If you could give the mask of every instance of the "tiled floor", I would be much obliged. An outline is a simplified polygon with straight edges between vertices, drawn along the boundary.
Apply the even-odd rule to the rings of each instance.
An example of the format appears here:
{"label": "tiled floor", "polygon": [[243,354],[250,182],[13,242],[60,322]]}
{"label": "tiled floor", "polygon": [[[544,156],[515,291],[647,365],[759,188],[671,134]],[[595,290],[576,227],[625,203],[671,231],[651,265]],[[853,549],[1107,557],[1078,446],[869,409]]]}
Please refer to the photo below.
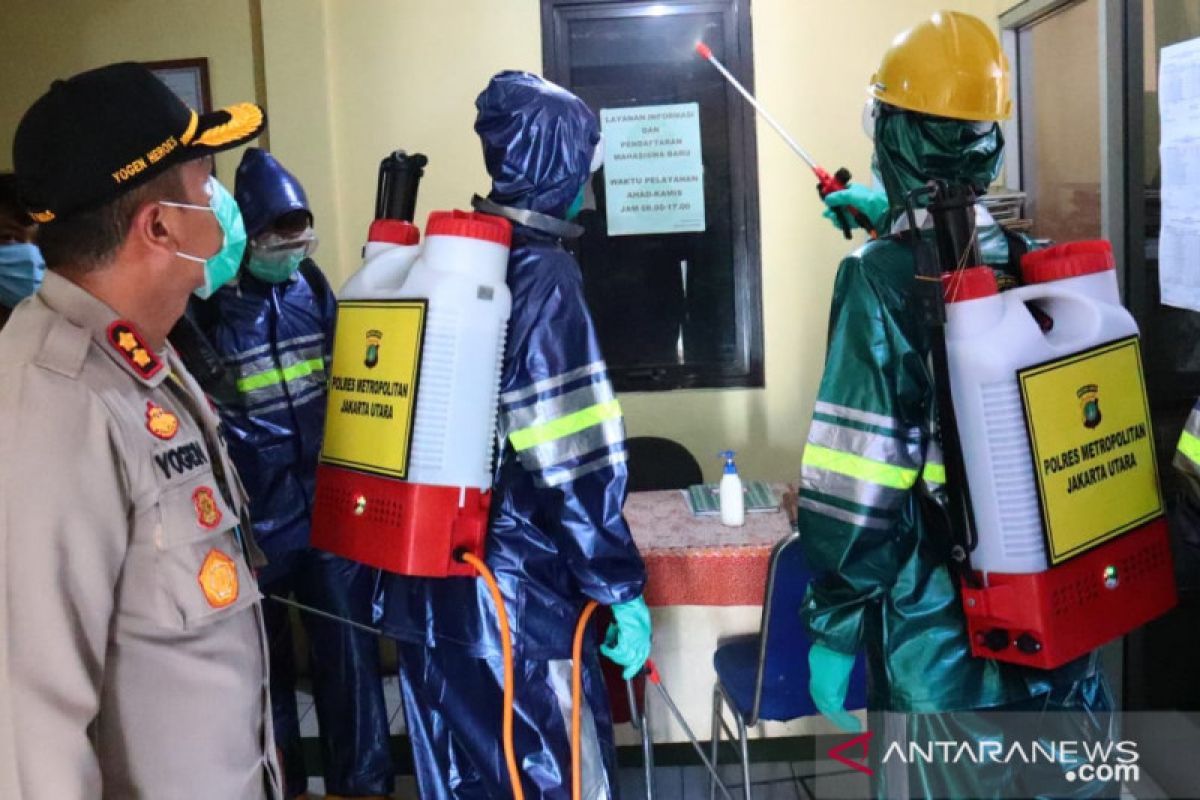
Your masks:
{"label": "tiled floor", "polygon": [[[405,733],[398,677],[392,674],[383,678],[385,700],[390,724],[390,733],[395,736]],[[302,737],[315,737],[319,731],[311,690],[306,686],[302,685],[297,692],[298,713],[300,718],[300,728]]]}
{"label": "tiled floor", "polygon": [[[758,763],[751,766],[752,797],[756,800],[807,800],[811,797],[799,778],[821,771],[827,774],[832,771],[844,772],[844,768],[836,764],[795,763]],[[655,778],[655,800],[706,800],[709,795],[709,774],[703,766],[657,768]],[[622,800],[637,800],[645,797],[644,778],[640,770],[622,770],[620,779]],[[729,789],[733,800],[743,800],[741,769],[738,765],[721,767],[722,780]],[[844,796],[868,796],[866,777],[861,776],[861,790]]]}
{"label": "tiled floor", "polygon": [[[802,777],[822,774],[821,786],[829,788],[829,781],[837,781],[836,795],[840,797],[868,796],[866,776],[846,771],[841,765],[829,762],[761,763],[751,765],[752,800],[813,800],[814,783],[809,779],[806,790]],[[703,766],[660,767],[655,770],[655,800],[707,800],[709,789],[708,773]],[[384,692],[393,736],[404,733],[404,722],[397,676],[384,677]],[[640,800],[646,796],[643,771],[639,768],[621,769],[619,777],[622,800]],[[302,687],[297,694],[302,737],[317,736],[317,723],[311,692]],[[721,771],[723,780],[730,789],[733,800],[743,800],[742,781],[739,766],[722,764]],[[1166,797],[1144,775],[1137,795],[1123,791],[1122,800],[1155,800]],[[409,775],[398,778],[396,800],[417,800],[414,780]],[[317,800],[323,796],[323,780],[310,778],[310,798]]]}
{"label": "tiled floor", "polygon": [[[840,797],[869,797],[865,776],[845,772],[838,764],[818,763],[796,763],[792,764],[752,764],[752,800],[820,800],[810,778],[806,788],[800,778],[821,771],[826,776],[819,785],[828,791],[832,785],[826,781],[836,780],[838,785],[831,794]],[[655,800],[708,800],[708,774],[702,766],[658,768],[655,778]],[[646,797],[644,778],[641,769],[623,769],[619,777],[621,800],[641,800]],[[1167,797],[1143,777],[1137,796],[1127,791],[1122,792],[1121,800],[1156,800]],[[744,800],[738,767],[722,767],[722,776],[730,790],[733,800]],[[412,777],[401,777],[398,782],[395,800],[418,800]],[[312,800],[320,800],[323,788],[321,779],[311,779],[310,790]],[[838,773],[836,778],[828,777],[834,772]]]}
{"label": "tiled floor", "polygon": [[[813,764],[753,764],[752,775],[752,800],[810,800],[810,795],[806,794],[797,776],[811,773]],[[708,773],[703,766],[658,768],[655,778],[655,800],[707,800],[709,789]],[[621,800],[639,800],[646,797],[644,777],[641,769],[623,769],[619,777]],[[722,777],[730,787],[733,800],[742,800],[740,771],[737,767],[722,768]],[[414,800],[418,798],[411,778],[403,778],[394,797],[398,800]],[[321,779],[310,779],[311,800],[320,799],[323,788]]]}

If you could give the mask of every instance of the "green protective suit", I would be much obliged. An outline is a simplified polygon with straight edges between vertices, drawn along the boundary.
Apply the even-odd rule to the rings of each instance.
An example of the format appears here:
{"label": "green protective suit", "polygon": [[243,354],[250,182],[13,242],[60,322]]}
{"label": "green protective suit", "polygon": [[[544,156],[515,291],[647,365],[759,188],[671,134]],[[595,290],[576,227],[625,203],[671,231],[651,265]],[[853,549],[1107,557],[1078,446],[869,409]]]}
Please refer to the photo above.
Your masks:
{"label": "green protective suit", "polygon": [[[902,729],[912,738],[934,733],[995,736],[995,723],[970,712],[983,709],[1062,711],[1047,716],[1046,728],[1082,735],[1086,724],[1096,731],[1107,726],[1111,702],[1095,653],[1049,672],[971,656],[956,579],[949,568],[952,539],[942,509],[945,476],[934,426],[935,392],[930,366],[930,332],[909,305],[915,269],[913,252],[900,236],[891,235],[864,245],[841,262],[833,292],[826,363],[802,465],[799,530],[814,577],[802,612],[813,642],[844,654],[867,651],[870,711],[907,713]],[[905,113],[881,114],[876,127],[877,162],[896,219],[903,192],[925,182],[915,178],[922,164],[933,163],[929,177],[953,178],[953,154],[920,137],[929,135]],[[1098,796],[1110,787],[1070,782],[1045,775],[1026,794],[1013,794],[1013,773],[1002,770],[975,770],[976,785],[961,785],[962,773],[941,773],[927,765],[909,770],[907,797]],[[1007,234],[992,223],[978,228],[985,262],[997,269],[1002,285],[1016,285],[1010,248],[1024,249],[1029,242]],[[996,151],[989,160],[975,146],[961,162],[962,181],[986,187],[999,169],[999,128],[988,134]],[[958,146],[980,128],[960,122],[968,131],[957,137],[942,126],[943,140]],[[876,771],[877,792],[895,778]]]}

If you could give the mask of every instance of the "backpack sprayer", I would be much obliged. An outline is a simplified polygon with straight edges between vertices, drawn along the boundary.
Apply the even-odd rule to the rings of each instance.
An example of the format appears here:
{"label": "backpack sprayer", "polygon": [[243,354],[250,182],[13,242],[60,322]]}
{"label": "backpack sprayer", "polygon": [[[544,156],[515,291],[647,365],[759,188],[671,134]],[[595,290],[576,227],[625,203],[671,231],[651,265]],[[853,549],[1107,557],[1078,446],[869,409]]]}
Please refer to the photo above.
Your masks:
{"label": "backpack sprayer", "polygon": [[[946,491],[944,510],[955,541],[951,555],[958,574],[973,655],[1044,669],[1056,668],[1160,616],[1176,604],[1175,577],[1159,485],[1136,323],[1120,303],[1113,256],[1108,242],[1075,242],[1027,254],[1022,259],[1024,286],[1000,294],[992,268],[982,265],[974,227],[974,195],[969,188],[936,183],[911,193],[907,200],[910,241],[915,253],[914,300],[929,331]],[[935,241],[920,236],[913,206],[928,197]]]}
{"label": "backpack sprayer", "polygon": [[[497,611],[504,663],[503,744],[514,799],[524,799],[513,736],[514,664],[510,623],[497,581],[483,560],[489,517],[500,378],[511,299],[506,279],[512,225],[503,218],[477,212],[435,211],[428,218],[424,244],[413,221],[419,182],[428,158],[396,150],[380,163],[375,214],[363,252],[363,265],[339,291],[324,440],[318,469],[311,544],[340,556],[400,575],[425,578],[483,577]],[[597,605],[591,600],[582,612],[575,631],[572,736],[573,798],[581,795],[582,648],[586,626]],[[277,601],[378,634],[382,631],[274,596]]]}
{"label": "backpack sprayer", "polygon": [[457,555],[467,552],[482,559],[487,531],[500,372],[511,299],[506,280],[511,225],[506,219],[473,212],[432,211],[423,241],[411,220],[426,156],[396,152],[380,164],[375,218],[370,227],[362,266],[339,291],[324,440],[318,468],[313,523],[313,546],[396,574],[423,577],[474,576],[475,570]]}
{"label": "backpack sprayer", "polygon": [[[822,199],[834,192],[846,189],[852,178],[851,173],[844,167],[840,168],[832,175],[820,166],[774,118],[742,85],[713,54],[710,48],[702,42],[697,42],[695,46],[696,53],[714,66],[720,73],[785,141],[788,145],[812,170],[818,181],[816,188],[818,195]],[[843,211],[848,211],[856,223],[866,231],[871,238],[876,238],[877,234],[870,219],[860,210],[852,206],[833,208],[846,240],[852,237],[850,225]]]}

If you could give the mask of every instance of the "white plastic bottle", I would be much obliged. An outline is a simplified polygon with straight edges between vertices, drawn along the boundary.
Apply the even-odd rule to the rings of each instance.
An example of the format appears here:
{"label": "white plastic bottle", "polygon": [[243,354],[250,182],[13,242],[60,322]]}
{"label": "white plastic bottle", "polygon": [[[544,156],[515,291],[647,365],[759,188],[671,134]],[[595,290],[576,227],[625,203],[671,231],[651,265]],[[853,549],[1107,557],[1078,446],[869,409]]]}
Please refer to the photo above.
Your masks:
{"label": "white plastic bottle", "polygon": [[[947,320],[946,335],[952,394],[963,450],[979,542],[971,557],[972,567],[982,573],[1027,574],[1048,568],[1040,505],[1017,371],[1139,333],[1134,318],[1120,304],[1112,251],[1084,241],[1040,251],[1032,261],[1036,269],[1023,268],[1026,285],[1000,294],[990,267],[969,268],[945,279]],[[1026,305],[1036,306],[1053,324],[1044,331]]]}
{"label": "white plastic bottle", "polygon": [[745,524],[745,512],[743,486],[734,460],[735,452],[730,450],[721,452],[720,456],[725,459],[724,473],[719,486],[720,512],[721,520],[724,525],[732,527],[739,527]]}
{"label": "white plastic bottle", "polygon": [[372,222],[363,252],[364,262],[360,269],[351,276],[339,291],[338,300],[392,299],[404,284],[415,261],[421,252],[419,231],[413,224],[402,220],[380,219]]}
{"label": "white plastic bottle", "polygon": [[408,480],[412,483],[489,490],[492,482],[492,467],[500,378],[511,300],[506,278],[511,232],[506,220],[470,211],[431,212],[422,253],[412,266],[402,288],[394,295],[398,299],[427,299],[429,304],[423,345],[420,384],[417,394]]}

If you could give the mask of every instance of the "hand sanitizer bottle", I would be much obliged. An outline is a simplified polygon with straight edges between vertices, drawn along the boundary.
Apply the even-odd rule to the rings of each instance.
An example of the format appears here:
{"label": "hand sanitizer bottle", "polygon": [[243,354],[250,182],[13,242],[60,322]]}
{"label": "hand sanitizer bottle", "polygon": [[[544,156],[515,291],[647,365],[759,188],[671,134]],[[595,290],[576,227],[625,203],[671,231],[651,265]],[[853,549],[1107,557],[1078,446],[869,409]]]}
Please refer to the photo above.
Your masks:
{"label": "hand sanitizer bottle", "polygon": [[745,517],[743,487],[734,461],[735,451],[724,451],[719,454],[725,461],[724,473],[720,482],[719,491],[721,520],[724,525],[732,527],[738,527],[744,525]]}

